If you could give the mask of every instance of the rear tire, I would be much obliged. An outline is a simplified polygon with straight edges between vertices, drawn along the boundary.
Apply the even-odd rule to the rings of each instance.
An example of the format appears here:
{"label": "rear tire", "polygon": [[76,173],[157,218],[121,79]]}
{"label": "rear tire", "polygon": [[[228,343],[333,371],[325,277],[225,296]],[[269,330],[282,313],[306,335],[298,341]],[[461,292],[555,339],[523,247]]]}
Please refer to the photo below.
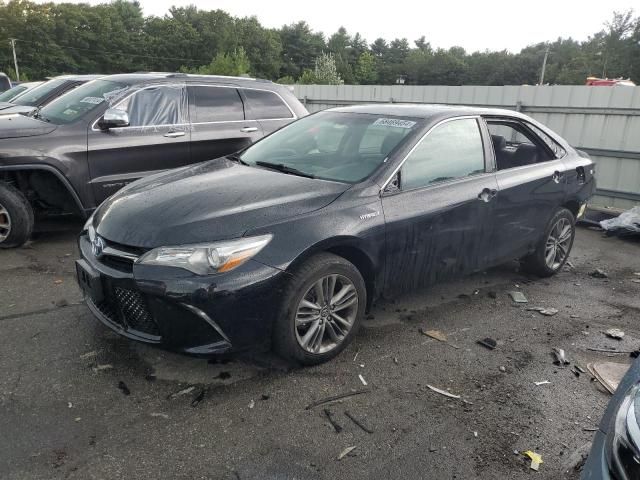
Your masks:
{"label": "rear tire", "polygon": [[23,194],[11,185],[0,181],[0,248],[9,248],[21,246],[29,240],[33,228],[34,220],[33,209]]}
{"label": "rear tire", "polygon": [[335,357],[350,343],[357,333],[366,308],[366,290],[365,283],[358,269],[344,258],[328,253],[321,253],[311,258],[293,272],[283,292],[283,299],[274,325],[273,342],[275,351],[286,360],[305,365],[313,365],[325,362]]}
{"label": "rear tire", "polygon": [[569,256],[574,241],[575,233],[575,218],[571,211],[565,208],[559,208],[550,219],[540,240],[534,252],[521,260],[523,269],[528,272],[532,273],[541,277],[548,277],[553,275],[559,271],[565,264]]}

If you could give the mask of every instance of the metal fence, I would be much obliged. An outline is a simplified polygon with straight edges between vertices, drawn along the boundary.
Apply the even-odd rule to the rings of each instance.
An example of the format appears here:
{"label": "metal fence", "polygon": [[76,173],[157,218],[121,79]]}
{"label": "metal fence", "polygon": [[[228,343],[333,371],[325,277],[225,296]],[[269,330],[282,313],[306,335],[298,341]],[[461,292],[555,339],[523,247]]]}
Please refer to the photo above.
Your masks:
{"label": "metal fence", "polygon": [[526,113],[555,131],[576,147],[588,152],[597,164],[598,191],[592,203],[598,205],[626,209],[640,203],[640,87],[535,86],[413,86],[296,85],[293,90],[310,112],[338,106],[369,103],[420,103],[457,104],[513,109]]}

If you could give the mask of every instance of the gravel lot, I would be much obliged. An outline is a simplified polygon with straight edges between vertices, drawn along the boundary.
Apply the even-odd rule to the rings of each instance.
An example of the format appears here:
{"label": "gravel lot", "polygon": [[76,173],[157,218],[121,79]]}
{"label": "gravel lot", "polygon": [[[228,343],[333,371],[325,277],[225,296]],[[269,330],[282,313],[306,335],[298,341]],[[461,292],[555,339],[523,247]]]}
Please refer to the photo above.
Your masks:
{"label": "gravel lot", "polygon": [[[631,281],[640,270],[640,243],[613,238],[579,227],[570,267],[552,279],[529,278],[518,272],[516,262],[460,281],[376,304],[355,342],[337,360],[321,366],[287,371],[275,358],[265,355],[250,359],[206,360],[176,355],[121,339],[94,320],[82,301],[74,279],[75,235],[76,226],[40,235],[26,248],[0,252],[0,479],[111,479],[420,478],[578,478],[572,466],[589,442],[609,397],[586,373],[577,378],[569,370],[552,365],[551,347],[565,348],[570,361],[583,366],[597,360],[629,362],[628,356],[588,352],[587,347],[631,349],[640,347],[640,284]],[[368,392],[327,405],[305,409],[313,400],[367,388]],[[513,452],[532,449],[541,454],[544,462],[537,474],[529,469],[529,460]],[[619,326],[627,333],[621,342],[603,336],[602,329]],[[530,303],[516,306],[506,292],[520,289]],[[420,334],[420,329],[441,331],[448,339],[447,344]],[[544,316],[526,307],[554,307],[560,311],[554,316]],[[428,384],[461,396],[453,400],[427,389]],[[489,336],[498,342],[494,351],[475,342]],[[336,434],[323,409],[328,409],[343,431]],[[598,267],[608,272],[608,279],[593,278],[588,274]],[[346,410],[374,433],[367,433],[345,415]],[[350,454],[339,460],[342,450],[354,446]],[[551,384],[534,385],[547,379]]]}

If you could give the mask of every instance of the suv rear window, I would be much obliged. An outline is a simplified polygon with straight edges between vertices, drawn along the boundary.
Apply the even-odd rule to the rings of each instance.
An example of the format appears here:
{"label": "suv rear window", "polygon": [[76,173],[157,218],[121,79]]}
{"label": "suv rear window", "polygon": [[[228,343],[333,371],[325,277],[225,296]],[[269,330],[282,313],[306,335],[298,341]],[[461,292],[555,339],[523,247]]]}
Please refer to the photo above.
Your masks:
{"label": "suv rear window", "polygon": [[196,123],[225,121],[244,120],[244,107],[238,91],[234,88],[228,87],[206,86],[188,86],[192,108],[191,122]]}
{"label": "suv rear window", "polygon": [[247,99],[247,103],[253,114],[254,118],[258,120],[292,118],[293,116],[292,112],[279,96],[274,92],[259,90],[244,89],[243,92]]}

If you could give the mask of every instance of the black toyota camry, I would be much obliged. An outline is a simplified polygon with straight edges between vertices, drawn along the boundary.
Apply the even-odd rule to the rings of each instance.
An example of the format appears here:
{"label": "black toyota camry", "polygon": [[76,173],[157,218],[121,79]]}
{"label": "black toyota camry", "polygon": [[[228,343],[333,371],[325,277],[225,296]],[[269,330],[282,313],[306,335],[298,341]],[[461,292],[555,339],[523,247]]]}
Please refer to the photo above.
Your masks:
{"label": "black toyota camry", "polygon": [[106,325],[129,338],[195,354],[210,354],[272,347],[287,359],[305,364],[320,363],[338,354],[354,337],[370,303],[380,295],[388,296],[490,267],[512,259],[520,259],[527,270],[546,277],[562,268],[572,247],[575,223],[595,189],[593,161],[542,125],[521,114],[504,110],[422,105],[380,105],[331,109],[300,119],[235,155],[150,176],[129,185],[103,203],[88,221],[79,239],[81,259],[77,261],[78,278],[91,311]]}

